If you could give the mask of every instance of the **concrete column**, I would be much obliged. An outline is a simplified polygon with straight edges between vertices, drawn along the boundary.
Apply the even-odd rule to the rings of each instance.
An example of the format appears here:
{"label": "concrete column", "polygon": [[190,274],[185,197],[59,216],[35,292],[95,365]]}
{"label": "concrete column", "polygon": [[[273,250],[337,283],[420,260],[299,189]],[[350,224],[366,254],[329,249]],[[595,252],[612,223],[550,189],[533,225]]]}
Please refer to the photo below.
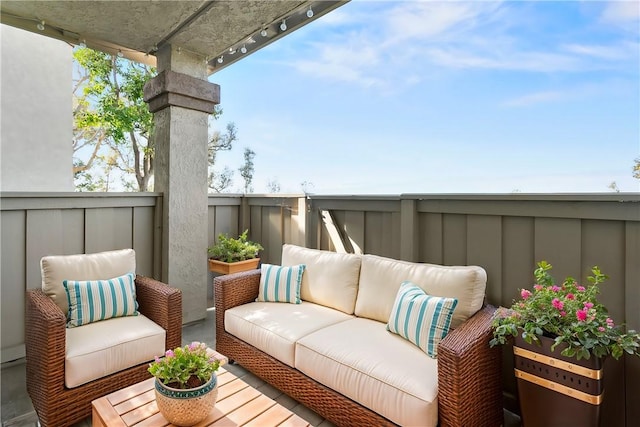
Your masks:
{"label": "concrete column", "polygon": [[154,115],[155,131],[155,165],[154,190],[163,193],[162,232],[162,273],[161,280],[183,291],[183,324],[206,317],[207,297],[207,258],[208,213],[207,208],[207,160],[208,118],[220,96],[219,86],[207,81],[207,70],[204,58],[180,50],[167,44],[157,53],[158,75],[144,86],[144,98]]}

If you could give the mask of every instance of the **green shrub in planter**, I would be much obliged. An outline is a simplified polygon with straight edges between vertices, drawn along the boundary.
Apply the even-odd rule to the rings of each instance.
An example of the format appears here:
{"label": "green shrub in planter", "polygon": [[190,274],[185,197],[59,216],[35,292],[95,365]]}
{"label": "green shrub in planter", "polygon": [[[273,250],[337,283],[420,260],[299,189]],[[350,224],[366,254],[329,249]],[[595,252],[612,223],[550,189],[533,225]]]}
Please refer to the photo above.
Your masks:
{"label": "green shrub in planter", "polygon": [[260,244],[247,240],[248,236],[248,230],[245,230],[237,239],[231,238],[224,234],[219,234],[216,244],[208,248],[208,253],[210,258],[221,261],[230,263],[240,261],[257,258],[259,251],[264,249]]}

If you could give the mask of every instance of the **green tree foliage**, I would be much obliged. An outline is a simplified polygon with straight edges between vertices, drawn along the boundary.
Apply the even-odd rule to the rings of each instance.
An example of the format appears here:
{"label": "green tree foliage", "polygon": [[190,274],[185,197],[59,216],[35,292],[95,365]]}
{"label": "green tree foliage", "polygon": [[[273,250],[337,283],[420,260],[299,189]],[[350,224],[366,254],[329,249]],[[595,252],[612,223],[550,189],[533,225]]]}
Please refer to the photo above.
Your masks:
{"label": "green tree foliage", "polygon": [[[77,48],[74,52],[74,58],[78,66],[74,80],[74,130],[73,139],[74,161],[74,176],[77,189],[81,191],[109,191],[115,181],[119,180],[119,187],[131,191],[152,191],[155,146],[153,117],[143,99],[143,90],[145,83],[157,74],[154,68],[109,54],[86,48]],[[209,186],[213,191],[221,192],[231,187],[233,173],[228,167],[218,174],[214,169],[217,152],[230,150],[237,137],[235,125],[229,122],[224,132],[212,131],[208,144],[208,158]],[[223,112],[217,105],[210,121],[218,119]]]}
{"label": "green tree foliage", "polygon": [[[74,170],[77,178],[87,183],[83,188],[91,189],[91,182],[95,184],[89,171],[95,163],[101,163],[108,177],[114,169],[123,172],[123,177],[134,176],[137,191],[148,191],[154,167],[153,115],[149,111],[143,99],[143,88],[146,81],[155,75],[155,69],[108,54],[85,48],[79,48],[74,51],[74,58],[81,68],[80,76],[76,82],[74,117]],[[91,153],[87,162],[81,159],[80,150],[84,148],[89,148]],[[108,191],[109,179],[106,179],[106,186],[103,190]],[[130,181],[125,187],[134,187]]]}
{"label": "green tree foliage", "polygon": [[245,148],[244,153],[244,164],[239,170],[242,177],[244,181],[244,192],[245,194],[253,192],[252,182],[253,178],[254,170],[254,165],[253,160],[255,157],[255,152],[249,148]]}
{"label": "green tree foliage", "polygon": [[633,167],[633,177],[637,179],[640,179],[640,157],[634,160],[635,163]]}

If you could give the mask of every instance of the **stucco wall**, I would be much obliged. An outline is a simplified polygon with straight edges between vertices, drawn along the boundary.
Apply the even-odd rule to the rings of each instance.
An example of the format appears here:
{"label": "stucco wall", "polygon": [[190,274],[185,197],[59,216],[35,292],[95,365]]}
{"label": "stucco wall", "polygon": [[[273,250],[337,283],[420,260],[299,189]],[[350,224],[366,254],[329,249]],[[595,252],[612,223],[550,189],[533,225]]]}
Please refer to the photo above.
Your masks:
{"label": "stucco wall", "polygon": [[67,43],[4,25],[0,25],[1,52],[0,125],[0,191],[73,191],[72,158],[72,48]]}

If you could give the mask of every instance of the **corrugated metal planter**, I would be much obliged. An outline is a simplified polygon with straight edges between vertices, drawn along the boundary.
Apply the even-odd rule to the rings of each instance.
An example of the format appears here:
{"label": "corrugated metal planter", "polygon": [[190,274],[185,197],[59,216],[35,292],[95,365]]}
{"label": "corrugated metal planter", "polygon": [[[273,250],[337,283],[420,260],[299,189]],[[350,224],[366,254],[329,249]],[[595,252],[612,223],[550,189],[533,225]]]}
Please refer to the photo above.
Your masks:
{"label": "corrugated metal planter", "polygon": [[212,259],[210,258],[208,261],[210,271],[222,274],[230,274],[243,271],[252,270],[257,268],[261,258],[255,258],[247,260],[230,263]]}
{"label": "corrugated metal planter", "polygon": [[589,360],[564,357],[560,353],[563,348],[560,344],[552,353],[550,348],[555,340],[541,336],[542,346],[529,344],[518,334],[514,345],[515,369],[523,427],[561,427],[570,426],[595,427],[599,426],[600,410],[604,392],[602,360],[592,356]]}

